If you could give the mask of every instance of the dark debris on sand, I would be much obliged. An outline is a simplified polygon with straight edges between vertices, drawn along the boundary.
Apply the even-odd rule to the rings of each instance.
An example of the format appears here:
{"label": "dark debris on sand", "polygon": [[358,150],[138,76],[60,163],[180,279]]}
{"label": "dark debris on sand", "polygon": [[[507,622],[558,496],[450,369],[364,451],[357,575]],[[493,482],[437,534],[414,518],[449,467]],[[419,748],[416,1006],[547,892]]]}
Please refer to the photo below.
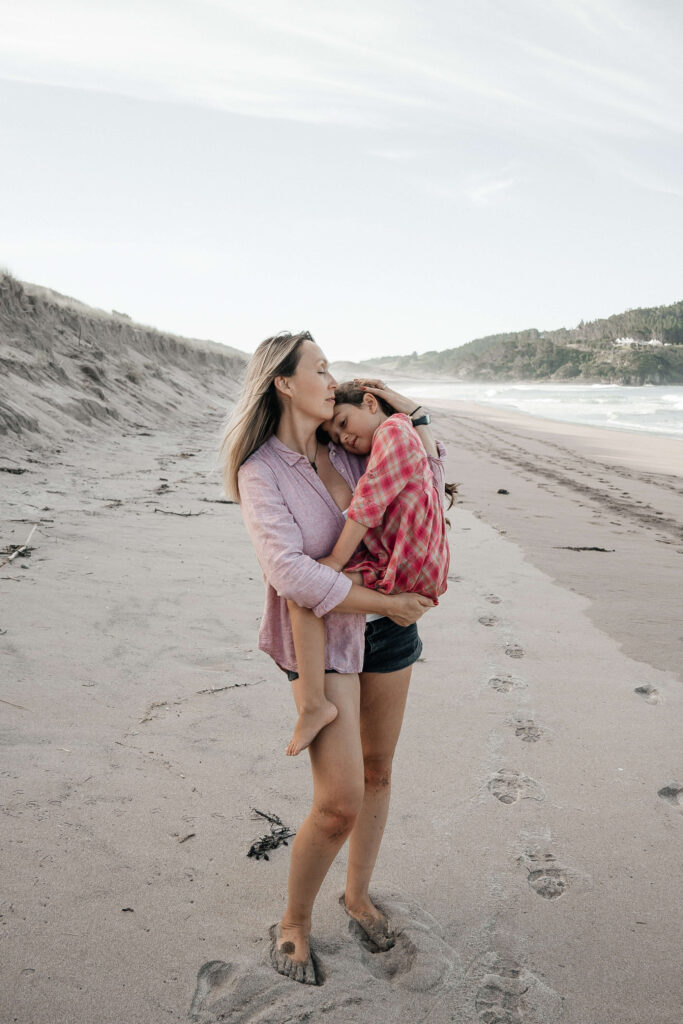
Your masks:
{"label": "dark debris on sand", "polygon": [[255,808],[251,808],[254,813],[270,822],[270,833],[263,836],[252,844],[247,854],[250,858],[269,860],[269,852],[275,850],[281,845],[288,845],[287,840],[295,835],[281,820],[278,816],[262,812]]}
{"label": "dark debris on sand", "polygon": [[22,553],[23,557],[30,557],[35,548],[27,545],[8,544],[8,545],[0,550],[0,555],[7,555],[11,556],[17,553]]}

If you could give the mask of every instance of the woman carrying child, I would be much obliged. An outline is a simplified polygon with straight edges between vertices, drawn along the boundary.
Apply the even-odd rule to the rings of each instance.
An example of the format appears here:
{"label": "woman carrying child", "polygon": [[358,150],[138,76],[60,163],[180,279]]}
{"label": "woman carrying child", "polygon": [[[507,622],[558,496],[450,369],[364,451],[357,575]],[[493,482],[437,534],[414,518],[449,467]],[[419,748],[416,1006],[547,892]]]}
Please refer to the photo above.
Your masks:
{"label": "woman carrying child", "polygon": [[[370,455],[364,472],[357,484],[349,508],[343,513],[347,521],[330,555],[317,561],[340,572],[347,569],[352,580],[385,593],[415,592],[436,602],[446,590],[449,559],[444,508],[424,449],[410,416],[396,412],[380,395],[382,388],[371,389],[354,381],[336,387],[334,416],[322,426],[329,439],[355,455]],[[325,695],[324,672],[325,623],[308,609],[289,602],[300,683],[299,717],[287,753],[294,756],[307,746],[321,729],[336,717],[336,710]]]}
{"label": "woman carrying child", "polygon": [[[292,678],[298,674],[295,644],[305,652],[307,636],[294,637],[288,604],[310,609],[324,624],[324,692],[334,711],[308,747],[314,786],[312,809],[298,830],[291,852],[287,907],[280,923],[271,929],[271,960],[278,971],[301,983],[316,984],[316,968],[309,941],[314,900],[336,854],[348,837],[349,851],[344,907],[380,951],[394,944],[389,921],[369,897],[369,885],[388,814],[392,760],[401,727],[412,667],[422,650],[415,622],[434,602],[418,593],[388,593],[354,583],[347,575],[317,561],[329,555],[342,532],[355,485],[364,474],[365,458],[323,441],[316,431],[326,421],[333,431],[335,384],[324,355],[308,333],[278,335],[263,342],[251,359],[241,397],[228,425],[223,443],[226,489],[240,499],[244,518],[264,574],[266,597],[258,644]],[[439,491],[444,490],[443,449],[437,447],[426,424],[417,428]],[[395,411],[409,413],[415,404],[387,389],[370,388],[388,397]],[[301,679],[293,678],[294,701],[301,704]],[[381,616],[366,627],[366,614]]]}

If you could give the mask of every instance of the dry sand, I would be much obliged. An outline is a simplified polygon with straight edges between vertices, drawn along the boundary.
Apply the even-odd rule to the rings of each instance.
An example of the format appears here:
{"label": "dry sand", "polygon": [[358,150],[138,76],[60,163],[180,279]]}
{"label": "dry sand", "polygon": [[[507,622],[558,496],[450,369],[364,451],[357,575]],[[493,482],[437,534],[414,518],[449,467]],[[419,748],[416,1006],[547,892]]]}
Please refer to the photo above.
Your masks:
{"label": "dry sand", "polygon": [[[626,464],[611,433],[562,428],[460,405],[438,415],[437,432],[449,444],[449,478],[461,482],[461,504],[451,512],[452,580],[442,605],[420,623],[426,650],[416,669],[396,764],[392,812],[375,877],[375,891],[401,933],[394,951],[373,955],[357,940],[337,902],[344,883],[345,850],[334,863],[316,905],[313,938],[327,978],[321,988],[305,988],[275,974],[269,966],[267,930],[284,908],[288,848],[257,862],[245,854],[264,828],[251,809],[274,813],[295,829],[310,805],[308,760],[283,756],[294,715],[288,683],[255,645],[263,582],[236,505],[224,505],[214,464],[219,415],[208,406],[161,428],[125,432],[82,426],[69,438],[7,435],[0,465],[27,470],[22,475],[3,474],[3,543],[21,543],[37,521],[31,555],[1,568],[3,875],[0,1021],[21,1024],[127,1024],[303,1021],[458,1024],[681,1024],[681,766],[681,465],[654,464],[663,442],[648,439],[653,462]],[[608,547],[605,553],[568,551],[565,547]]]}

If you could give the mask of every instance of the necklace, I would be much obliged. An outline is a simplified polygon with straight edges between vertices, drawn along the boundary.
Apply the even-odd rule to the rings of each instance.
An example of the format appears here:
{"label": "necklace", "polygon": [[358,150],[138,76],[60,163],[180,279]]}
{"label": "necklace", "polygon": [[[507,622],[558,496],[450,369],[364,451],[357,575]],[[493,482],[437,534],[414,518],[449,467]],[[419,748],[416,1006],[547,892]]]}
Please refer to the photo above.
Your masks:
{"label": "necklace", "polygon": [[316,438],[316,445],[313,459],[308,458],[311,465],[316,474],[318,473],[318,468],[316,462],[318,452],[318,448],[319,444],[317,437]]}

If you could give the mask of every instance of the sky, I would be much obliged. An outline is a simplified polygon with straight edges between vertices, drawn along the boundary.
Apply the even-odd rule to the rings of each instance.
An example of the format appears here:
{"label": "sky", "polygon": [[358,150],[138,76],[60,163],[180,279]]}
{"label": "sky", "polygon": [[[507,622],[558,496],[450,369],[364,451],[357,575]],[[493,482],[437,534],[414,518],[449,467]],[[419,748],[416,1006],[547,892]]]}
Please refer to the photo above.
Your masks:
{"label": "sky", "polygon": [[444,349],[499,331],[559,328],[632,308],[681,301],[683,294],[683,8],[677,0],[348,0],[343,4],[319,0],[116,0],[0,0],[0,265],[17,276],[179,335],[208,338],[248,351],[278,330],[310,330],[331,360]]}

